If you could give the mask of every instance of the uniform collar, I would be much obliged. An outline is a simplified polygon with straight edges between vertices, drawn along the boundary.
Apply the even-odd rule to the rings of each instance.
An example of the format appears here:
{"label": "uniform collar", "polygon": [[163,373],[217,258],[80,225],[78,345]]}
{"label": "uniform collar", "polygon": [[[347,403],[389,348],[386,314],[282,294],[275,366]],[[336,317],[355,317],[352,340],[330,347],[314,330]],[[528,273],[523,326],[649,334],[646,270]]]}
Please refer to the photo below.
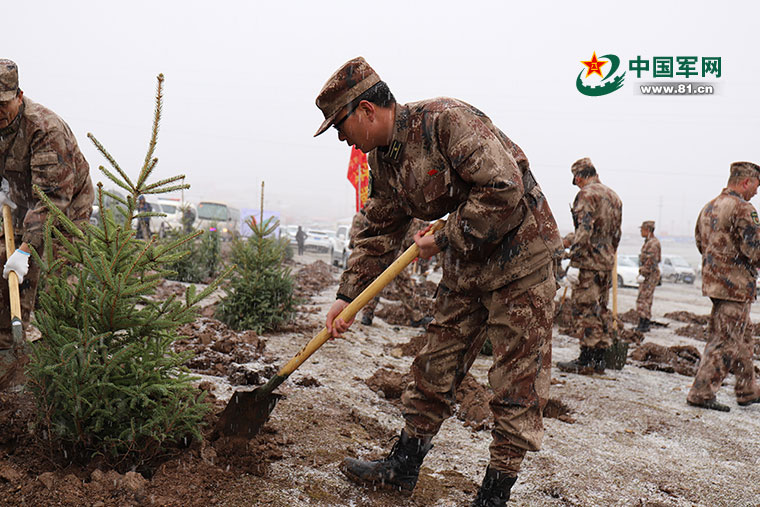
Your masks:
{"label": "uniform collar", "polygon": [[725,187],[722,192],[723,194],[732,195],[742,200],[745,200],[743,196],[736,191],[732,189]]}
{"label": "uniform collar", "polygon": [[388,146],[378,149],[378,154],[383,161],[393,165],[398,165],[403,158],[403,154],[409,131],[409,108],[408,106],[397,103],[395,108],[394,125],[391,140]]}

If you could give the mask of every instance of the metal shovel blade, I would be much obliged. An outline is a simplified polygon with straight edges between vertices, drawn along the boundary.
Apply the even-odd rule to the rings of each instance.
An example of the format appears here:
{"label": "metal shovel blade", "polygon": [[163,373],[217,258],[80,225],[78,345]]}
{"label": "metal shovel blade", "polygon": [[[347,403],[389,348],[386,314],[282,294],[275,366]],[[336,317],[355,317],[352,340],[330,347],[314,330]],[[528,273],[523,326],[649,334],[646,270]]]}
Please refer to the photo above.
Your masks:
{"label": "metal shovel blade", "polygon": [[252,391],[236,391],[220,416],[215,429],[215,434],[249,439],[256,435],[267,421],[277,402],[283,395],[266,391],[260,387]]}

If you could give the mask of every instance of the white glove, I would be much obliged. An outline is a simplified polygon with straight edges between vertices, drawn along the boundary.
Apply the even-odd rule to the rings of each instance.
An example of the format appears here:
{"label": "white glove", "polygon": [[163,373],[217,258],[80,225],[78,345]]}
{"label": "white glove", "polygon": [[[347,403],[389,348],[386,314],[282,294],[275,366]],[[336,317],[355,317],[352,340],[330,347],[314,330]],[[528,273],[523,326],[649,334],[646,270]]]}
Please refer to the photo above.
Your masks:
{"label": "white glove", "polygon": [[8,258],[8,259],[4,267],[3,274],[3,278],[7,280],[10,271],[14,271],[18,277],[20,285],[23,281],[23,277],[27,274],[29,267],[29,262],[30,254],[18,249]]}
{"label": "white glove", "polygon": [[7,180],[3,178],[0,187],[0,209],[3,205],[7,204],[12,211],[16,208],[16,204],[10,199],[10,191],[9,184]]}

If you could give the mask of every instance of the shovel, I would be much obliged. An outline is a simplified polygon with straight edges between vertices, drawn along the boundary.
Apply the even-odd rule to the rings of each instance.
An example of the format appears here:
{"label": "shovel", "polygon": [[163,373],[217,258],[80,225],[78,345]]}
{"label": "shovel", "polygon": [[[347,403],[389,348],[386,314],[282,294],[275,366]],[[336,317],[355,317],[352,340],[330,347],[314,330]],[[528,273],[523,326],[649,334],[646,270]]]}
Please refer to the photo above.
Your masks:
{"label": "shovel", "polygon": [[[24,338],[23,325],[21,319],[21,309],[18,276],[14,271],[10,271],[8,278],[9,297],[10,301],[11,324],[13,340],[13,353],[16,357],[14,361],[3,368],[6,371],[0,371],[0,386],[4,386],[14,375],[19,365],[17,350],[24,346]],[[15,250],[15,243],[11,210],[6,203],[2,208],[6,256],[9,257]]]}
{"label": "shovel", "polygon": [[[303,363],[327,341],[332,337],[326,326],[264,385],[252,391],[236,391],[221,414],[215,429],[216,434],[242,438],[250,438],[258,433],[270,415],[281,395],[272,392],[281,384]],[[391,281],[419,255],[419,246],[414,243],[336,317],[348,322]],[[446,221],[438,220],[425,235],[430,235],[443,227]]]}

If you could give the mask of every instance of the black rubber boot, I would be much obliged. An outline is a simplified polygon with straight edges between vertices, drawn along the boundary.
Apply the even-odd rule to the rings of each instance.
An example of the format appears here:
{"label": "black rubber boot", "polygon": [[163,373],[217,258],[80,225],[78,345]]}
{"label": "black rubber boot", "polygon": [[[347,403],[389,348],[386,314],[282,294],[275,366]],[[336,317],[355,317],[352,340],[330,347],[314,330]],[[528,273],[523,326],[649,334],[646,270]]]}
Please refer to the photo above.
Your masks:
{"label": "black rubber boot", "polygon": [[639,321],[637,326],[634,331],[636,331],[644,333],[649,332],[651,328],[651,322],[649,319],[645,318],[639,318]]}
{"label": "black rubber boot", "polygon": [[729,412],[731,408],[726,405],[720,403],[714,399],[703,401],[697,402],[693,402],[687,399],[687,405],[714,410],[724,412]]}
{"label": "black rubber boot", "polygon": [[593,366],[594,373],[600,374],[605,372],[606,366],[606,359],[608,348],[596,348],[592,350],[593,356],[592,366]]}
{"label": "black rubber boot", "polygon": [[511,489],[517,480],[517,476],[510,476],[505,473],[493,469],[489,466],[486,471],[482,484],[474,501],[470,507],[498,507],[505,506],[510,497]]}
{"label": "black rubber boot", "polygon": [[404,430],[394,445],[389,455],[385,459],[370,461],[364,461],[346,457],[340,467],[341,471],[351,480],[360,484],[396,490],[407,495],[411,494],[417,482],[420,468],[425,455],[432,447],[431,438],[418,439],[411,437]]}
{"label": "black rubber boot", "polygon": [[557,362],[557,367],[564,372],[586,374],[591,374],[594,370],[594,351],[588,347],[581,346],[579,357],[573,361],[561,362]]}

